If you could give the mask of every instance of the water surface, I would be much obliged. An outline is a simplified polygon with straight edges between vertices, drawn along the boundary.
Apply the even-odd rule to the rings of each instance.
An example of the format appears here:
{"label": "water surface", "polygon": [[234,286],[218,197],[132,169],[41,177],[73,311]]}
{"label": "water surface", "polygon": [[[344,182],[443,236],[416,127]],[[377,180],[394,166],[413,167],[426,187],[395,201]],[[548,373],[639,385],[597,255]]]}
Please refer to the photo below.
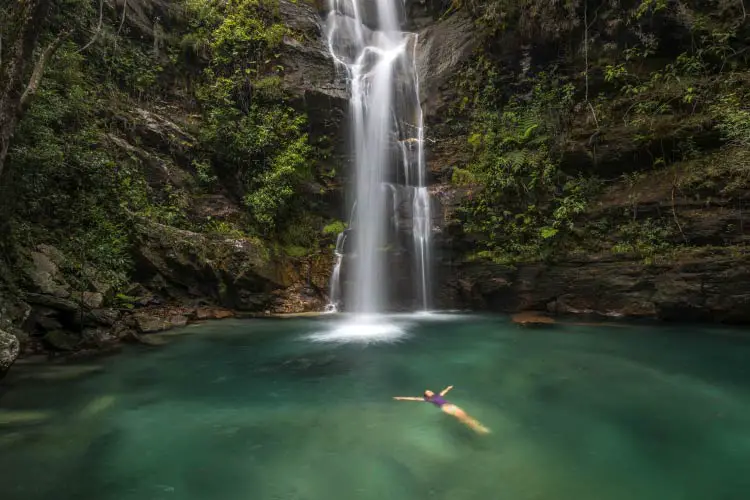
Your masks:
{"label": "water surface", "polygon": [[[750,490],[750,341],[731,330],[640,325],[591,327],[558,325],[542,329],[521,329],[501,317],[396,318],[393,322],[407,335],[385,335],[386,342],[324,342],[336,319],[234,320],[192,327],[164,348],[131,348],[123,354],[82,365],[13,370],[0,397],[0,481],[3,500],[101,500],[196,499],[300,500],[405,499],[665,500],[746,499]],[[488,436],[477,435],[428,404],[392,401],[392,395],[419,395],[426,387],[438,390],[450,384],[456,385],[449,398],[494,431]]]}

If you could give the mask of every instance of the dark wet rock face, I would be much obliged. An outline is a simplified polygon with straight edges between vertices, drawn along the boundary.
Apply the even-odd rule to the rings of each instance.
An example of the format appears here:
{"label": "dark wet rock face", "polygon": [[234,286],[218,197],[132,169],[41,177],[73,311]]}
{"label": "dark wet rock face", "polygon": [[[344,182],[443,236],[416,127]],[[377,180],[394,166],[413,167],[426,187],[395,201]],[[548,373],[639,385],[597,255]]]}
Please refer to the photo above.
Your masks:
{"label": "dark wet rock face", "polygon": [[419,32],[418,53],[417,67],[420,79],[421,98],[426,114],[435,113],[444,103],[445,98],[444,91],[451,91],[448,82],[471,56],[478,45],[479,39],[474,31],[473,21],[467,16],[458,14],[436,22],[430,25]]}
{"label": "dark wet rock face", "polygon": [[169,300],[176,301],[204,298],[234,309],[256,310],[272,299],[270,292],[291,284],[286,282],[277,262],[271,260],[249,240],[207,235],[144,222],[138,229],[138,243],[136,252],[137,278],[143,283],[148,283],[147,289]]}
{"label": "dark wet rock face", "polygon": [[440,299],[443,306],[502,312],[525,310],[549,311],[554,314],[592,314],[611,317],[638,318],[655,318],[672,321],[711,321],[737,324],[750,322],[750,255],[738,256],[718,251],[708,255],[697,255],[674,262],[647,265],[641,260],[612,258],[553,264],[521,265],[515,269],[486,263],[463,264],[442,275],[444,286]]}
{"label": "dark wet rock face", "polygon": [[308,116],[310,137],[313,142],[322,139],[329,140],[338,154],[345,154],[346,142],[345,121],[347,114],[349,95],[344,71],[336,66],[328,50],[327,43],[324,33],[324,20],[319,9],[305,3],[283,0],[279,1],[279,14],[284,24],[292,30],[292,34],[284,37],[280,53],[280,64],[284,67],[283,88],[292,96],[296,107],[305,112]]}

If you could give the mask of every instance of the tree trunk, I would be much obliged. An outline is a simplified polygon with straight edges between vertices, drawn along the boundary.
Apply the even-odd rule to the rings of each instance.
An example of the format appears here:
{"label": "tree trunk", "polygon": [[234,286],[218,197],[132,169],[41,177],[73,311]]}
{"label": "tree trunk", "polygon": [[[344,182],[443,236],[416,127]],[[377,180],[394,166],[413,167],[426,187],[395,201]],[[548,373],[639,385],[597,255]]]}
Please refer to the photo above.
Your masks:
{"label": "tree trunk", "polygon": [[25,80],[33,63],[33,56],[41,29],[42,24],[47,16],[52,0],[16,0],[16,4],[9,28],[6,32],[9,36],[6,46],[7,54],[0,69],[0,188],[3,183],[5,162],[13,133],[22,113],[22,99],[27,87]]}

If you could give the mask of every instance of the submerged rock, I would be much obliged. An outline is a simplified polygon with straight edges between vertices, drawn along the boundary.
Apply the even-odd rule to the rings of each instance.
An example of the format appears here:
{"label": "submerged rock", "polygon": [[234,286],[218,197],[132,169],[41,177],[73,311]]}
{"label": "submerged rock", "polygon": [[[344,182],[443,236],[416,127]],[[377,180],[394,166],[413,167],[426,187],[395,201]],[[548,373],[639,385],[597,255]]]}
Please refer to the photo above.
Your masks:
{"label": "submerged rock", "polygon": [[80,417],[85,418],[90,418],[96,416],[112,407],[116,400],[115,396],[109,395],[101,396],[94,399],[87,404],[80,413]]}
{"label": "submerged rock", "polygon": [[116,333],[113,329],[101,327],[97,327],[95,328],[86,328],[82,334],[82,339],[86,345],[102,348],[112,345],[118,340]]}
{"label": "submerged rock", "polygon": [[0,330],[0,377],[1,379],[10,368],[18,357],[20,350],[20,344],[18,338],[14,335]]}
{"label": "submerged rock", "polygon": [[35,424],[46,420],[50,418],[49,414],[41,412],[29,411],[14,411],[0,410],[0,425]]}
{"label": "submerged rock", "polygon": [[[68,364],[56,365],[43,364],[46,361],[39,361],[40,366],[34,366],[34,370],[20,370],[20,377],[25,378],[44,381],[52,381],[56,382],[88,377],[103,371],[102,366]],[[28,361],[25,357],[23,361]]]}

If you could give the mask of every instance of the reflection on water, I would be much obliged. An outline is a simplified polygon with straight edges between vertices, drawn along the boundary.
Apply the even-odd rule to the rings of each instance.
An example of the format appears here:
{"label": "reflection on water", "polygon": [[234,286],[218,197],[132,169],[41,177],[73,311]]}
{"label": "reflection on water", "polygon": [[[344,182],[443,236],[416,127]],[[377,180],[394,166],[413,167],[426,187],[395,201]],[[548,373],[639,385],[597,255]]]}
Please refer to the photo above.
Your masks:
{"label": "reflection on water", "polygon": [[[750,340],[724,333],[650,326],[556,325],[538,329],[518,328],[503,318],[431,315],[426,317],[391,316],[374,325],[396,325],[403,331],[398,343],[348,341],[343,333],[335,342],[314,342],[308,335],[335,331],[352,322],[349,318],[231,321],[202,325],[164,348],[135,348],[119,356],[77,366],[22,367],[10,373],[0,400],[0,479],[3,500],[268,499],[344,500],[359,499],[435,499],[664,500],[745,499],[750,487],[746,464],[750,462]],[[392,401],[392,395],[419,395],[425,388],[439,389],[451,383],[456,387],[449,398],[492,429],[492,435],[477,435],[427,404]]]}

